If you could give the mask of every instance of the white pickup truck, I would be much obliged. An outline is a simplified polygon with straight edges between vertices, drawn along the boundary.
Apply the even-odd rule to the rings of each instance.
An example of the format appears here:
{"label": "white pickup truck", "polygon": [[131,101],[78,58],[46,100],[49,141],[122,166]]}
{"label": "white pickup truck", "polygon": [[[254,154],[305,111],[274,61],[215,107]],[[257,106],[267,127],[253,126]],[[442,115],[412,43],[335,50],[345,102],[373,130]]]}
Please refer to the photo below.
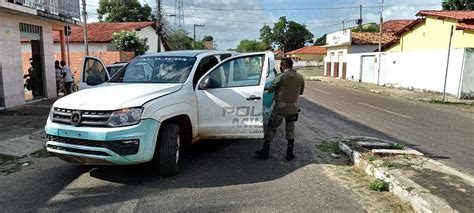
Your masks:
{"label": "white pickup truck", "polygon": [[49,153],[71,163],[98,165],[103,164],[116,164],[120,165],[137,164],[151,161],[154,168],[162,175],[173,175],[177,173],[181,148],[202,139],[236,139],[263,138],[265,119],[271,111],[273,95],[265,91],[276,76],[274,56],[271,52],[241,54],[225,51],[173,51],[144,55],[136,58],[110,78],[101,60],[91,57],[85,58],[79,91],[58,100],[53,104],[45,128],[48,139],[46,146]]}

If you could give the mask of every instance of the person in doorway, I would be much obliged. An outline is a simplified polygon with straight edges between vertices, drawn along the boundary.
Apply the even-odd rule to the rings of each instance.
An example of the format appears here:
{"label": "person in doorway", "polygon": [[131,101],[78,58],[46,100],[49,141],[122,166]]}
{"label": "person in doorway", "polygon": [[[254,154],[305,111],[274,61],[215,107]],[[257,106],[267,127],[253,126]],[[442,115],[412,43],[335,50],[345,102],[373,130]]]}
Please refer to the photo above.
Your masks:
{"label": "person in doorway", "polygon": [[64,94],[65,95],[71,94],[72,89],[72,85],[73,81],[72,74],[70,67],[66,65],[65,61],[63,59],[60,64],[61,64],[62,68],[62,74],[63,78]]}
{"label": "person in doorway", "polygon": [[56,83],[57,93],[59,96],[59,93],[61,90],[62,72],[62,69],[60,65],[59,61],[56,60],[55,63],[55,73]]}
{"label": "person in doorway", "polygon": [[268,90],[270,92],[275,92],[275,101],[273,110],[268,122],[268,127],[265,132],[263,147],[261,150],[256,151],[257,157],[266,161],[269,157],[270,144],[273,140],[277,129],[285,118],[286,126],[286,138],[288,142],[286,159],[291,162],[295,157],[293,153],[295,134],[295,123],[298,119],[299,109],[297,102],[299,95],[302,95],[304,91],[304,79],[302,75],[298,73],[292,68],[293,62],[291,58],[282,58],[280,65],[280,70],[283,72],[277,76]]}

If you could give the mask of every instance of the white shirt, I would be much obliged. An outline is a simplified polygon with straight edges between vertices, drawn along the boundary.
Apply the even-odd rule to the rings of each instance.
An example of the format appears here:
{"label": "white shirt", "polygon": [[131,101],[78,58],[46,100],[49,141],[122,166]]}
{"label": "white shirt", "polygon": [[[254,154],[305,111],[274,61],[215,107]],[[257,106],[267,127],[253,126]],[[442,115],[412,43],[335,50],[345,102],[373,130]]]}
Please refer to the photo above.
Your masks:
{"label": "white shirt", "polygon": [[63,73],[65,73],[64,82],[71,82],[73,81],[72,77],[72,73],[70,68],[66,65],[65,64],[62,68]]}

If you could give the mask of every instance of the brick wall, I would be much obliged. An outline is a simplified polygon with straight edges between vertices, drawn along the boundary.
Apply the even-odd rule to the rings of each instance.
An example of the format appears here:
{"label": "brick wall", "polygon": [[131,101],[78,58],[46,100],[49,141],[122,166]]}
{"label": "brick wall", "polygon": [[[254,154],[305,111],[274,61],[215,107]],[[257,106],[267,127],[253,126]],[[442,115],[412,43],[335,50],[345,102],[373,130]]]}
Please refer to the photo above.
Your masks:
{"label": "brick wall", "polygon": [[[88,55],[99,58],[106,64],[104,65],[112,64],[116,62],[128,62],[134,58],[134,52],[111,51],[106,52],[92,52]],[[71,64],[70,66],[74,75],[76,79],[79,79],[83,63],[83,59],[85,55],[83,52],[70,52],[70,60]],[[22,61],[23,73],[26,74],[30,66],[29,62],[29,58],[31,58],[31,52],[22,52]],[[61,60],[61,53],[54,53],[54,60]],[[67,59],[64,60],[67,62]]]}

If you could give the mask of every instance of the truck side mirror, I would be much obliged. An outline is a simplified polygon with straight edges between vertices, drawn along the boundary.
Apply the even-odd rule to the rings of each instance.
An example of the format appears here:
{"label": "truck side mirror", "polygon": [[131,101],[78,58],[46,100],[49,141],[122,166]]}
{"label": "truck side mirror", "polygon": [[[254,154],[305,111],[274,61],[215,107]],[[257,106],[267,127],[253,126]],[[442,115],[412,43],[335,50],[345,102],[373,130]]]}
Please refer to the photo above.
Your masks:
{"label": "truck side mirror", "polygon": [[199,86],[199,90],[205,90],[210,87],[211,83],[210,78],[211,77],[207,76],[206,77],[205,76],[201,82],[200,82]]}

